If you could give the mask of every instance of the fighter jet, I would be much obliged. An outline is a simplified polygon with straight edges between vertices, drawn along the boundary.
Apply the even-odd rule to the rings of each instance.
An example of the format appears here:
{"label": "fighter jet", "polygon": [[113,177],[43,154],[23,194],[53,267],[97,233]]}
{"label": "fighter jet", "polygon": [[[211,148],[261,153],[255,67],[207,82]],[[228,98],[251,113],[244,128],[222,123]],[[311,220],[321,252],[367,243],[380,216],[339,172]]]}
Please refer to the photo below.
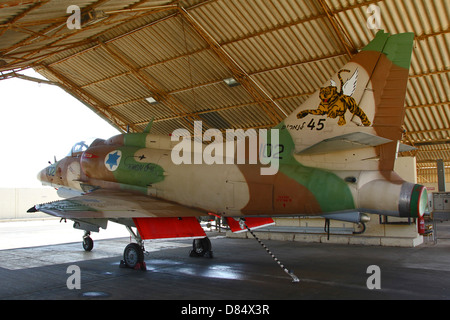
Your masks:
{"label": "fighter jet", "polygon": [[[106,228],[109,221],[125,225],[136,240],[125,248],[123,263],[130,268],[138,268],[144,264],[144,240],[194,238],[191,255],[211,256],[211,244],[199,222],[200,217],[215,216],[226,219],[233,232],[246,231],[273,224],[273,217],[321,216],[326,218],[363,223],[368,219],[367,213],[400,217],[422,217],[427,207],[427,192],[424,186],[404,181],[393,171],[396,156],[405,146],[401,145],[404,103],[414,35],[410,33],[391,35],[380,30],[373,40],[283,121],[263,135],[256,134],[256,155],[252,158],[251,135],[222,143],[217,130],[213,132],[215,139],[211,144],[203,137],[200,143],[197,136],[186,137],[189,131],[181,129],[181,133],[166,136],[151,134],[151,124],[141,133],[126,133],[117,135],[106,140],[98,139],[90,144],[76,144],[68,156],[42,170],[37,177],[43,184],[58,188],[59,192],[72,197],[66,199],[34,206],[29,212],[41,211],[60,218],[73,220],[75,228],[84,230],[83,247],[89,251],[94,246],[89,234]],[[239,159],[239,150],[245,150],[244,155]]]}

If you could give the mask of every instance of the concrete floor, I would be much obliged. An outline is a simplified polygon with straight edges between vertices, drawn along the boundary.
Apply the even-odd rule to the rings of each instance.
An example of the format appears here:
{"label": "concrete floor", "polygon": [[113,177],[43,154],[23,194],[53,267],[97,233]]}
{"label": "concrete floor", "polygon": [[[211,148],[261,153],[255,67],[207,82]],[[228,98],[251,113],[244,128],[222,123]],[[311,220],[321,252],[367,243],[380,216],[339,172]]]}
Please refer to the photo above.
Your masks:
{"label": "concrete floor", "polygon": [[[298,283],[292,283],[290,278],[254,239],[231,239],[217,233],[209,233],[213,247],[214,258],[192,258],[187,255],[192,245],[190,240],[147,242],[146,249],[150,251],[146,257],[147,271],[137,271],[118,267],[123,250],[129,242],[129,237],[100,240],[93,234],[95,243],[93,252],[84,252],[80,242],[7,249],[0,250],[0,299],[7,300],[55,300],[113,299],[134,300],[140,299],[163,300],[178,300],[179,309],[193,300],[216,300],[232,302],[251,303],[246,300],[353,299],[371,300],[376,299],[433,299],[446,300],[450,298],[450,223],[438,223],[438,244],[429,243],[414,248],[376,247],[314,243],[285,242],[268,240],[264,242],[277,257],[302,280]],[[81,275],[80,282],[81,288],[69,290],[66,282],[72,274],[66,272],[71,265],[79,266]],[[367,282],[371,274],[366,271],[371,264],[379,267],[381,289],[368,289]],[[31,239],[42,232],[48,235],[51,231],[31,233],[22,227]],[[0,233],[4,237],[5,224],[0,222]],[[83,232],[74,230],[80,237]]]}

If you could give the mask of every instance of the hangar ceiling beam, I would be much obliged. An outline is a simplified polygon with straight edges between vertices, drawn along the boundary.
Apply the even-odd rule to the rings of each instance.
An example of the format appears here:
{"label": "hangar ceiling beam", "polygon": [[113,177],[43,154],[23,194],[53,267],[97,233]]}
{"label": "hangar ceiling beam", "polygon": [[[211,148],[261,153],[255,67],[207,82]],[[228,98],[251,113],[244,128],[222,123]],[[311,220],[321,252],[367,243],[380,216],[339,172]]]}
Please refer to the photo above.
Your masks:
{"label": "hangar ceiling beam", "polygon": [[[174,4],[168,4],[166,5],[155,5],[148,7],[134,8],[122,9],[118,10],[106,11],[105,14],[111,14],[126,13],[130,13],[146,11],[147,12],[152,11],[149,13],[156,13],[158,12],[170,10],[177,9],[178,5]],[[144,0],[145,3],[148,0]],[[135,7],[135,5],[132,6]]]}
{"label": "hangar ceiling beam", "polygon": [[0,4],[0,8],[4,8],[18,6],[31,4],[35,4],[41,2],[41,0],[20,0],[16,1],[7,1]]}
{"label": "hangar ceiling beam", "polygon": [[444,70],[439,70],[435,71],[427,72],[411,75],[409,75],[410,80],[412,78],[414,78],[423,77],[433,75],[445,74],[450,72],[450,70],[448,69],[442,69]]}
{"label": "hangar ceiling beam", "polygon": [[[255,72],[249,73],[248,72],[249,76],[254,76],[266,73],[284,69],[316,62],[329,59],[333,59],[338,58],[345,55],[345,52],[309,59],[295,63],[288,63],[273,67],[269,68],[262,69]],[[179,59],[186,58],[190,55],[193,55],[201,52],[206,49],[200,49],[189,53],[181,55],[162,61],[136,68],[139,72],[156,66],[165,64],[165,63]],[[82,87],[87,87],[111,80],[116,77],[120,77],[130,73],[130,71],[126,71],[107,78],[98,80],[83,85]],[[200,87],[219,83],[223,81],[223,79],[217,79],[217,80],[199,84],[195,87]],[[192,89],[192,86],[186,87],[170,91],[169,94],[173,94],[178,93]],[[52,66],[62,62],[62,60],[49,64]],[[97,44],[96,46],[86,50],[90,50],[98,46]],[[75,54],[71,56],[72,58],[78,54]],[[277,101],[276,97],[271,99]],[[103,43],[111,43],[111,41]],[[121,104],[126,104],[126,102]]]}
{"label": "hangar ceiling beam", "polygon": [[[38,54],[43,50],[41,48],[25,51],[21,51],[20,54],[27,53],[22,59],[27,59],[32,60],[36,59],[35,64],[37,64],[44,59],[48,58],[63,51],[67,51],[76,47],[92,43],[96,43],[96,39],[106,32],[110,31],[110,29],[105,30],[81,41],[67,43],[58,45],[56,44],[75,36],[81,33],[97,27],[95,23],[90,25],[84,26],[78,30],[74,30],[61,37],[59,37],[54,41],[45,45],[45,50],[58,48],[58,51],[52,51],[41,55],[37,57],[33,57],[33,55]],[[51,23],[54,24],[59,23],[63,25],[66,23],[67,17],[62,17],[49,20],[43,20],[27,22],[23,22],[16,25],[17,28],[22,29],[31,26],[37,26]],[[148,1],[149,0],[141,0],[129,6],[129,11],[136,6]],[[129,18],[125,18],[121,20],[113,22],[119,24],[114,26],[117,27],[121,24],[129,22]],[[107,17],[103,21],[104,23],[109,21],[119,15],[115,13]],[[40,32],[33,34],[38,37],[46,37],[45,33]],[[14,59],[13,55],[2,54],[6,57]],[[84,11],[94,10],[91,7],[87,7]],[[18,63],[19,59],[11,63],[11,65]],[[77,54],[67,57],[61,61],[69,58]],[[0,25],[0,28],[5,27],[4,25]],[[158,12],[162,10],[159,8]],[[26,43],[22,44],[26,46]],[[150,12],[150,14],[155,12]],[[140,16],[144,16],[145,14]]]}
{"label": "hangar ceiling beam", "polygon": [[4,80],[12,78],[17,78],[34,82],[39,83],[44,83],[44,84],[60,86],[61,87],[59,83],[34,77],[18,73],[14,71],[7,73],[0,73],[0,80]]}
{"label": "hangar ceiling beam", "polygon": [[285,116],[287,116],[286,112],[278,105],[256,81],[231,57],[222,47],[198,22],[186,9],[179,7],[180,13],[215,53],[231,72],[233,76],[247,91],[253,98],[256,101],[263,107],[265,112],[271,120],[274,126],[283,120],[283,118],[280,114],[280,112]]}
{"label": "hangar ceiling beam", "polygon": [[450,140],[446,139],[437,139],[439,140],[435,140],[424,142],[417,142],[413,145],[416,146],[423,146],[432,145],[438,147],[438,148],[442,146],[442,148],[443,149],[437,149],[434,151],[441,151],[448,150],[448,149],[443,147],[444,146],[450,144]]}
{"label": "hangar ceiling beam", "polygon": [[450,27],[447,27],[446,29],[438,31],[434,31],[429,33],[425,33],[421,35],[415,36],[415,40],[422,41],[428,39],[428,38],[437,36],[445,34],[450,33]]}
{"label": "hangar ceiling beam", "polygon": [[[174,10],[174,5],[160,6],[156,6],[136,9],[135,7],[142,4],[147,2],[149,0],[141,0],[127,7],[129,8],[113,11],[108,11],[96,10],[92,6],[82,10],[85,12],[94,11],[106,16],[101,18],[101,21],[103,24],[108,23],[112,23],[115,28],[119,26],[113,24],[125,22],[129,22],[129,17],[122,20],[117,20],[117,19],[112,22],[110,22],[120,14],[130,12],[134,12],[134,10],[141,11],[146,11],[146,13],[138,16],[139,17],[163,11],[170,10]],[[77,35],[82,32],[85,32],[90,29],[96,28],[96,22],[88,25],[83,25],[80,29],[72,31],[64,36],[51,43],[53,45],[66,39]],[[111,31],[107,28],[105,31],[100,33],[96,33],[93,37],[90,38],[90,42],[94,42],[105,32]],[[64,17],[64,21],[66,21],[67,17]],[[101,3],[97,4],[100,5]]]}
{"label": "hangar ceiling beam", "polygon": [[108,109],[107,105],[106,105],[101,101],[97,99],[88,93],[82,90],[74,83],[63,75],[59,73],[52,68],[47,66],[42,65],[38,67],[41,68],[45,72],[52,75],[58,79],[58,81],[62,83],[63,87],[66,91],[91,108],[95,112],[107,121],[111,122],[115,127],[119,128],[124,132],[126,131],[128,126],[132,129],[137,132],[137,128],[133,124],[119,116],[113,111]]}
{"label": "hangar ceiling beam", "polygon": [[46,1],[39,2],[35,2],[29,7],[23,11],[19,14],[13,17],[5,23],[1,25],[5,25],[6,27],[0,30],[0,38],[8,29],[9,28],[14,27],[14,23],[20,19],[24,17],[28,14],[33,10],[38,8],[47,3],[50,0],[46,0]]}
{"label": "hangar ceiling beam", "polygon": [[186,125],[186,127],[193,130],[195,117],[191,116],[180,116],[180,115],[185,114],[189,114],[189,110],[187,110],[185,106],[180,103],[173,97],[166,92],[154,81],[153,81],[133,64],[125,55],[115,48],[110,44],[99,42],[100,46],[105,50],[118,62],[132,73],[152,94],[154,99],[161,103],[170,108],[175,115],[179,115],[181,119]]}
{"label": "hangar ceiling beam", "polygon": [[409,131],[408,134],[412,134],[427,133],[434,132],[445,131],[449,131],[450,129],[450,127],[445,127],[447,128],[442,128],[430,129],[414,131]]}
{"label": "hangar ceiling beam", "polygon": [[412,109],[423,108],[436,106],[445,105],[449,105],[450,103],[450,102],[448,99],[447,101],[435,102],[427,104],[416,105],[408,106],[404,107],[407,109]]}
{"label": "hangar ceiling beam", "polygon": [[[233,109],[246,107],[258,104],[258,102],[254,102],[228,106],[194,112],[187,114],[183,114],[174,116],[170,116],[163,118],[157,119],[156,118],[154,122],[166,121],[188,116],[197,116],[201,114],[224,111]],[[308,92],[282,97],[273,99],[278,102],[279,101],[300,97],[305,96],[309,96],[315,92]],[[139,123],[134,123],[137,125],[142,125],[146,122],[141,122]],[[263,125],[263,127],[269,127],[273,124],[266,124],[268,125]],[[125,102],[116,105],[122,105],[130,102]]]}
{"label": "hangar ceiling beam", "polygon": [[[2,55],[5,55],[9,53],[13,52],[17,49],[30,44],[36,44],[37,39],[45,37],[52,32],[56,32],[62,28],[66,26],[67,17],[63,17],[61,18],[56,18],[51,22],[49,26],[45,28],[38,33],[31,36],[21,41],[10,47],[6,51],[2,52]],[[87,11],[92,10],[96,7],[110,0],[100,0],[94,4],[82,9]],[[34,51],[21,58],[21,59],[25,59],[30,58],[34,54],[38,52],[42,51],[43,48],[39,48]],[[59,41],[59,39],[51,43],[46,43],[44,48],[55,43]],[[10,65],[14,66],[14,64],[20,61],[20,59],[16,59],[16,60],[10,63]]]}
{"label": "hangar ceiling beam", "polygon": [[335,34],[338,38],[349,58],[358,52],[354,44],[345,30],[339,22],[335,15],[331,10],[324,0],[317,0],[325,13],[335,32]]}
{"label": "hangar ceiling beam", "polygon": [[[26,69],[30,67],[34,67],[40,64],[41,61],[46,59],[56,54],[85,45],[92,43],[92,40],[82,40],[75,43],[70,43],[58,45],[47,45],[44,49],[40,48],[19,52],[22,54],[27,53],[24,57],[19,57],[14,54],[6,54],[1,57],[5,58],[14,59],[16,60],[10,63],[12,69],[16,69],[13,64],[28,60],[28,66],[21,68]],[[47,51],[49,52],[42,52]]]}

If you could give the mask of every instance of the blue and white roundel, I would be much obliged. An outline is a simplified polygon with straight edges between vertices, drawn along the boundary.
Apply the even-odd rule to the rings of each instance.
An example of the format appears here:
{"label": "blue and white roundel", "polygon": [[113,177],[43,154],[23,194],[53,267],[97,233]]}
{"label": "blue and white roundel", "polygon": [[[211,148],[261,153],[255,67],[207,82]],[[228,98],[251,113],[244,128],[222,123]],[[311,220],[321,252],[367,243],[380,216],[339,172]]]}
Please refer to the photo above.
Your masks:
{"label": "blue and white roundel", "polygon": [[119,166],[122,155],[121,151],[119,150],[114,150],[106,155],[105,159],[105,163],[104,161],[106,167],[109,171],[113,171],[117,170],[118,166]]}

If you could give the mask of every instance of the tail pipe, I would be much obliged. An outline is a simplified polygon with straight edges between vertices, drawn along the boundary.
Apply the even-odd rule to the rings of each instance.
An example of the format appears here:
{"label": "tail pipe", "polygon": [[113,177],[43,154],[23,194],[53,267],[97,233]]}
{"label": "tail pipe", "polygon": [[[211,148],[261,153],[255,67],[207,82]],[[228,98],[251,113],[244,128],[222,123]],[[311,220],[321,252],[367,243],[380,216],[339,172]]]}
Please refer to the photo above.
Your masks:
{"label": "tail pipe", "polygon": [[384,180],[376,180],[368,183],[361,188],[358,196],[360,211],[369,213],[373,213],[390,216],[403,217],[410,217],[415,218],[422,217],[427,210],[428,206],[428,200],[427,191],[424,186],[407,182],[399,183],[394,183]]}
{"label": "tail pipe", "polygon": [[401,217],[411,217],[415,218],[418,217],[422,217],[428,208],[428,197],[427,190],[424,186],[417,184],[407,183],[403,183],[400,195],[399,210]]}

